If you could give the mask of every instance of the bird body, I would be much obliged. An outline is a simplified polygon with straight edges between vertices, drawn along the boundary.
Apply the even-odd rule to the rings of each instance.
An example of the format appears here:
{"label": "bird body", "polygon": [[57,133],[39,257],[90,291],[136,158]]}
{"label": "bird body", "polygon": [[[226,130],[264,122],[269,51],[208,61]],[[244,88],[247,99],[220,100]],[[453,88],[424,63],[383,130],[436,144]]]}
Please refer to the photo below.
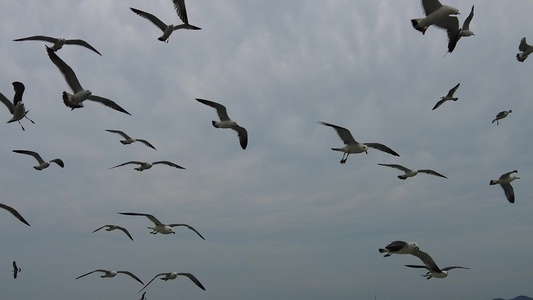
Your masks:
{"label": "bird body", "polygon": [[416,242],[409,242],[409,243],[402,241],[393,241],[383,248],[378,249],[380,254],[381,253],[387,253],[383,256],[385,257],[389,257],[393,254],[411,254],[420,248]]}
{"label": "bird body", "polygon": [[506,111],[502,111],[497,114],[495,118],[492,122],[492,123],[497,122],[497,125],[499,125],[499,120],[500,120],[508,116],[512,111],[513,110],[510,110]]}
{"label": "bird body", "polygon": [[519,45],[519,50],[522,52],[519,52],[516,56],[517,60],[520,62],[524,62],[527,58],[533,51],[533,46],[529,45],[526,41],[526,37],[523,37]]}
{"label": "bird body", "polygon": [[504,191],[505,195],[507,199],[510,203],[514,203],[515,199],[514,190],[510,183],[515,180],[521,178],[513,175],[511,174],[519,172],[517,170],[513,170],[513,171],[505,173],[506,174],[501,175],[499,179],[495,180],[491,180],[489,184],[492,185],[500,184],[500,185]]}
{"label": "bird body", "polygon": [[18,275],[19,272],[21,272],[21,268],[17,266],[16,261],[13,261],[13,272],[12,270],[13,274],[15,280],[16,279]]}

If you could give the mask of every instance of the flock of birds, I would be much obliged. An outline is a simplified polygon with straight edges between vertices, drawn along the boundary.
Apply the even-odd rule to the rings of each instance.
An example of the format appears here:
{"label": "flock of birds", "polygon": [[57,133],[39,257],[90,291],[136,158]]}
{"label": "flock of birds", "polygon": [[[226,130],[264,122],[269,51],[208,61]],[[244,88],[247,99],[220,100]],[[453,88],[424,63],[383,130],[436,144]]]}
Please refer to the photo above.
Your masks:
{"label": "flock of birds", "polygon": [[[45,47],[47,55],[63,76],[72,93],[62,91],[62,102],[72,110],[83,107],[86,100],[97,102],[122,113],[130,115],[130,113],[114,101],[94,94],[89,90],[83,88],[72,68],[55,53],[65,45],[76,45],[84,47],[100,55],[98,51],[86,41],[79,39],[65,39],[39,35],[18,39],[13,41],[42,41],[54,44]],[[474,6],[460,28],[458,19],[455,15],[460,14],[458,9],[442,4],[437,0],[421,0],[426,17],[411,20],[413,27],[424,34],[430,25],[446,29],[448,37],[448,53],[453,52],[460,38],[474,35],[469,26],[474,16]],[[431,256],[420,249],[417,243],[409,243],[402,241],[394,241],[378,251],[387,257],[393,254],[410,254],[420,259],[424,265],[406,265],[407,267],[428,269],[425,278],[445,278],[449,270],[468,267],[452,266],[440,269]],[[395,156],[401,156],[395,151],[382,143],[363,143],[356,141],[348,129],[327,122],[317,122],[322,125],[333,128],[344,144],[343,147],[330,149],[344,153],[340,163],[345,164],[350,154],[368,153],[369,147]],[[148,20],[164,32],[157,40],[167,42],[173,31],[179,29],[198,30],[202,29],[189,23],[185,6],[185,0],[172,0],[179,18],[183,23],[178,25],[166,24],[152,14],[131,7],[134,13]],[[196,98],[198,102],[215,109],[219,117],[219,121],[211,121],[215,128],[233,129],[237,133],[241,149],[246,149],[248,142],[248,131],[229,117],[225,106],[209,100]],[[74,278],[79,279],[97,272],[102,273],[101,278],[111,278],[124,273],[143,285],[141,292],[157,278],[167,281],[175,279],[179,276],[187,277],[200,289],[205,290],[204,286],[193,274],[185,272],[165,272],[157,274],[146,284],[130,271],[117,271],[97,269]],[[0,92],[0,100],[5,104],[12,116],[8,123],[18,122],[23,130],[22,120],[26,119],[35,124],[27,115],[28,113],[22,100],[25,87],[22,82],[13,81],[14,94],[12,102]],[[196,229],[187,224],[180,223],[164,224],[151,214],[128,212],[118,214],[129,216],[144,216],[154,223],[150,233],[174,234],[173,227],[184,227],[192,231],[202,239],[206,240]],[[512,204],[515,200],[514,192],[510,183],[520,177],[512,175],[518,171],[514,170],[501,175],[499,179],[490,181],[490,185],[501,185],[507,199]],[[410,169],[398,164],[380,164],[382,166],[397,169],[404,173],[397,177],[403,180],[421,173],[432,175],[443,178],[447,177],[431,169]],[[185,168],[170,161],[163,160],[154,162],[130,161],[111,167],[110,169],[132,164],[139,166],[134,169],[140,171],[148,170],[155,165],[164,165],[185,170]],[[62,168],[66,165],[59,157],[46,162],[37,152],[26,150],[12,150],[16,153],[32,156],[37,160],[36,170],[44,170],[53,162]],[[121,130],[107,129],[107,132],[118,134],[123,138],[120,142],[124,145],[139,142],[152,149],[157,150],[151,143],[144,139],[133,138]],[[519,45],[520,53],[516,54],[517,61],[524,62],[533,51],[533,46],[528,45],[524,36]],[[459,83],[436,103],[432,110],[436,109],[447,101],[458,101],[454,95],[460,87]],[[133,237],[127,229],[119,225],[109,224],[95,229],[93,233],[105,228],[106,231],[120,230],[133,242]],[[26,225],[31,226],[16,209],[0,202],[0,207],[9,212]],[[513,110],[498,112],[492,123],[499,125],[500,120],[508,116]],[[13,260],[13,273],[15,279],[21,270]],[[144,293],[142,299],[146,298]]]}

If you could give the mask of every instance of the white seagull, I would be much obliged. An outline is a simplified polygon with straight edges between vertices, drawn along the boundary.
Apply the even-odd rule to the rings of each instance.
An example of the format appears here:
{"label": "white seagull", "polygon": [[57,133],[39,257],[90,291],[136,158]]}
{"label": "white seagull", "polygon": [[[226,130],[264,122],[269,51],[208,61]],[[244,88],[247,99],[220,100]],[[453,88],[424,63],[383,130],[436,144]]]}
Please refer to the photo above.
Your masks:
{"label": "white seagull", "polygon": [[205,288],[195,276],[190,273],[189,273],[167,272],[169,273],[160,273],[155,276],[137,293],[139,293],[142,291],[152,282],[158,277],[161,276],[166,276],[160,279],[165,281],[177,279],[177,276],[183,276],[187,277],[201,289],[205,291],[206,290]]}
{"label": "white seagull", "polygon": [[99,269],[92,271],[77,277],[76,280],[83,277],[96,272],[101,272],[105,273],[99,277],[104,278],[112,278],[116,276],[118,274],[124,274],[128,275],[140,283],[144,285],[144,283],[136,276],[132,273],[128,271],[114,271]]}
{"label": "white seagull", "polygon": [[12,150],[13,152],[32,156],[38,161],[39,165],[33,167],[37,170],[42,170],[47,168],[49,167],[51,162],[53,162],[60,166],[62,168],[64,168],[64,163],[61,159],[57,158],[52,160],[48,162],[44,161],[38,153],[32,151],[26,150]]}
{"label": "white seagull", "polygon": [[524,62],[528,56],[529,55],[533,52],[533,46],[529,45],[526,41],[526,37],[523,37],[519,45],[519,49],[521,52],[516,55],[517,60],[520,62]]}
{"label": "white seagull", "polygon": [[409,177],[413,177],[419,173],[424,173],[440,177],[447,178],[447,177],[433,170],[427,169],[412,170],[405,167],[401,165],[395,164],[384,164],[378,163],[378,165],[383,166],[394,168],[395,168],[400,170],[406,173],[402,175],[398,175],[398,178],[404,180],[408,178]]}
{"label": "white seagull", "polygon": [[159,28],[163,31],[163,35],[158,38],[158,40],[168,43],[168,40],[173,31],[180,29],[196,30],[200,30],[201,28],[188,24],[187,23],[178,25],[168,24],[168,25],[164,23],[159,19],[155,16],[149,13],[130,7],[131,10],[138,15],[150,21]]}
{"label": "white seagull", "polygon": [[341,164],[345,163],[349,155],[353,153],[360,153],[364,152],[368,155],[368,147],[373,148],[390,154],[396,156],[400,156],[400,155],[388,147],[382,144],[378,143],[360,143],[355,140],[349,130],[345,128],[339,126],[324,122],[317,122],[320,124],[334,128],[340,138],[344,142],[345,146],[341,148],[331,148],[332,150],[344,152],[343,156],[340,162]]}
{"label": "white seagull", "polygon": [[456,15],[460,14],[459,10],[456,8],[441,4],[438,0],[422,0],[422,4],[426,17],[424,18],[412,19],[411,22],[414,28],[424,34],[429,26],[434,25],[444,28],[448,30],[455,25],[451,23],[457,23],[456,27],[458,28],[458,22],[457,17],[450,15]]}
{"label": "white seagull", "polygon": [[71,67],[66,64],[62,59],[58,57],[52,49],[46,46],[47,53],[51,60],[57,67],[64,77],[69,86],[74,93],[72,94],[63,91],[62,97],[65,105],[73,109],[83,107],[83,101],[88,100],[98,102],[118,111],[131,115],[130,113],[125,110],[115,102],[109,99],[94,95],[93,95],[91,91],[83,89]]}
{"label": "white seagull", "polygon": [[105,225],[101,227],[94,230],[92,233],[96,232],[104,228],[106,228],[106,232],[107,231],[118,230],[116,229],[123,231],[133,242],[133,238],[132,237],[126,228],[122,227],[118,225]]}
{"label": "white seagull", "polygon": [[152,230],[151,234],[155,234],[159,233],[166,234],[175,234],[175,233],[172,228],[172,227],[176,227],[181,226],[186,227],[191,230],[195,232],[195,233],[204,240],[206,239],[195,229],[191,226],[187,224],[164,224],[162,223],[156,218],[153,215],[141,213],[135,213],[129,212],[131,213],[120,213],[118,214],[133,216],[144,216],[146,217],[156,225],[153,227],[148,227],[148,229],[152,229]]}
{"label": "white seagull", "polygon": [[490,181],[490,185],[493,185],[500,184],[504,191],[505,195],[507,199],[510,203],[514,203],[515,201],[514,191],[513,188],[510,183],[516,179],[520,179],[520,177],[510,175],[518,172],[517,170],[513,170],[513,171],[505,173],[506,174],[501,175],[499,179]]}
{"label": "white seagull", "polygon": [[449,91],[447,95],[440,98],[441,100],[436,103],[432,110],[434,110],[444,103],[446,101],[450,100],[457,101],[458,99],[457,97],[453,97],[454,93],[456,92],[460,85],[460,83],[459,83],[451,89]]}
{"label": "white seagull", "polygon": [[497,114],[495,119],[492,122],[492,123],[497,122],[497,125],[499,125],[499,120],[500,120],[508,116],[512,111],[513,110],[510,110],[506,111],[502,111]]}
{"label": "white seagull", "polygon": [[[473,5],[470,13],[463,23],[463,24],[462,28],[458,28],[458,21],[457,23],[453,22],[450,22],[450,27],[448,31],[448,36],[449,40],[448,47],[448,51],[449,53],[453,52],[454,48],[455,48],[457,43],[461,37],[475,36],[475,34],[470,30],[469,26],[471,21],[472,21],[474,14],[474,5]],[[454,24],[457,24],[457,28],[455,28]]]}
{"label": "white seagull", "polygon": [[212,125],[216,128],[230,128],[236,131],[238,135],[241,147],[243,150],[246,149],[248,141],[248,134],[246,129],[240,126],[234,121],[230,119],[227,113],[226,107],[224,105],[211,101],[203,99],[196,98],[197,101],[211,107],[215,108],[220,119],[220,121],[212,121]]}
{"label": "white seagull", "polygon": [[28,111],[26,111],[24,104],[22,101],[22,97],[25,90],[25,87],[23,83],[16,81],[12,83],[15,93],[13,98],[13,102],[9,101],[1,92],[0,95],[0,101],[5,104],[8,109],[12,115],[12,118],[6,123],[9,123],[17,121],[23,130],[25,130],[20,121],[23,117],[27,119],[34,124],[35,124],[33,120],[29,119],[27,116]]}
{"label": "white seagull", "polygon": [[0,208],[2,208],[8,211],[19,220],[23,223],[29,226],[31,225],[22,217],[22,216],[18,211],[11,207],[7,205],[0,203]]}
{"label": "white seagull", "polygon": [[136,139],[132,138],[122,131],[118,130],[112,130],[106,129],[107,132],[115,133],[120,135],[125,139],[119,141],[124,145],[131,144],[135,142],[140,142],[149,147],[155,150],[157,149],[151,144],[147,141],[143,139]]}
{"label": "white seagull", "polygon": [[84,40],[78,39],[72,39],[56,38],[40,35],[36,35],[38,36],[34,36],[23,38],[13,40],[16,41],[43,41],[53,43],[53,46],[50,48],[55,52],[62,48],[63,45],[77,45],[82,46],[93,51],[101,56],[101,55],[97,50]]}
{"label": "white seagull", "polygon": [[123,166],[129,164],[136,164],[140,166],[137,168],[133,168],[137,171],[141,171],[149,169],[154,165],[159,164],[163,164],[176,168],[185,170],[185,168],[173,163],[169,161],[156,161],[151,163],[149,162],[134,161],[130,161],[110,168],[108,169],[111,169]]}
{"label": "white seagull", "polygon": [[387,253],[383,256],[385,257],[389,257],[393,254],[413,254],[415,250],[416,251],[419,250],[419,245],[415,242],[410,242],[408,243],[404,241],[393,241],[383,248],[379,248],[379,253]]}
{"label": "white seagull", "polygon": [[427,274],[421,275],[429,280],[433,277],[438,278],[443,278],[447,277],[449,270],[458,268],[465,269],[469,269],[469,268],[458,266],[452,266],[440,269],[431,257],[426,253],[420,250],[413,252],[413,255],[418,257],[425,265],[404,265],[411,268],[424,268],[428,270]]}

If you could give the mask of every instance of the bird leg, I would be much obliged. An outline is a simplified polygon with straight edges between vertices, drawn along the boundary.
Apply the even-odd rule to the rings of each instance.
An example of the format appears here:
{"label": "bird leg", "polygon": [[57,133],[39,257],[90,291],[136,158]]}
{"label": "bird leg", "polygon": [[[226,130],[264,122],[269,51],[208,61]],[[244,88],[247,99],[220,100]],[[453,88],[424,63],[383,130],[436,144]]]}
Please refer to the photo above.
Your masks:
{"label": "bird leg", "polygon": [[341,164],[345,164],[347,160],[349,153],[344,153],[342,158],[340,162]]}
{"label": "bird leg", "polygon": [[25,112],[24,117],[30,121],[31,123],[35,124],[35,122],[29,118],[28,119],[27,114],[29,111],[29,110]]}
{"label": "bird leg", "polygon": [[19,120],[18,122],[21,127],[24,132],[25,130],[23,126],[20,122]]}
{"label": "bird leg", "polygon": [[390,252],[385,255],[384,256],[384,257],[388,257],[392,255],[394,253]]}

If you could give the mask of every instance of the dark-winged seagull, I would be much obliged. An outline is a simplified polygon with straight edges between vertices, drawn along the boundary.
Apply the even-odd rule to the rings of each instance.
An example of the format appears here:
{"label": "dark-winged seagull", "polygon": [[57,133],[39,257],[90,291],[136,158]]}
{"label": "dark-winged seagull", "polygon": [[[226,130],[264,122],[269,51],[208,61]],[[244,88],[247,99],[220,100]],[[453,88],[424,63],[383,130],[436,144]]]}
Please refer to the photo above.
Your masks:
{"label": "dark-winged seagull", "polygon": [[8,211],[19,220],[23,223],[29,226],[31,225],[22,217],[22,216],[18,211],[11,207],[7,205],[0,203],[0,208],[2,208]]}
{"label": "dark-winged seagull", "polygon": [[465,269],[470,269],[465,267],[459,266],[452,266],[440,269],[431,257],[426,253],[420,250],[418,250],[413,253],[413,255],[418,257],[425,265],[404,265],[411,268],[424,268],[428,270],[426,274],[422,276],[429,280],[434,277],[437,278],[443,278],[447,277],[449,270],[458,268]]}
{"label": "dark-winged seagull", "polygon": [[378,163],[378,165],[394,168],[398,169],[404,172],[406,172],[402,175],[398,175],[398,178],[404,180],[408,178],[409,177],[413,177],[417,175],[419,173],[424,173],[440,177],[447,178],[447,177],[433,170],[427,169],[412,170],[398,164],[384,164]]}
{"label": "dark-winged seagull", "polygon": [[459,99],[457,97],[453,97],[455,92],[456,92],[460,85],[460,83],[459,83],[451,89],[449,91],[447,95],[440,98],[441,100],[436,103],[432,110],[434,110],[444,103],[444,102],[449,100],[456,101]]}
{"label": "dark-winged seagull", "polygon": [[[452,22],[459,23],[456,17],[450,15],[455,15],[460,14],[459,10],[456,8],[441,4],[438,0],[422,0],[422,4],[426,17],[424,18],[412,19],[411,22],[414,28],[424,34],[429,26],[434,25],[444,28],[448,30],[448,25]],[[458,25],[455,26],[458,28]]]}
{"label": "dark-winged seagull", "polygon": [[106,129],[107,132],[115,133],[120,135],[125,139],[119,141],[124,145],[132,144],[132,143],[136,142],[140,142],[149,147],[155,150],[157,149],[151,144],[147,141],[143,139],[136,139],[132,138],[128,135],[122,131],[118,130],[114,130]]}
{"label": "dark-winged seagull", "polygon": [[239,126],[236,122],[230,119],[227,113],[226,107],[224,105],[211,101],[203,99],[196,98],[196,100],[203,104],[215,108],[220,119],[220,121],[212,121],[212,125],[216,128],[229,128],[235,130],[238,134],[239,141],[242,149],[245,150],[247,146],[248,140],[248,135],[247,130],[243,127]]}
{"label": "dark-winged seagull", "polygon": [[388,147],[382,144],[378,143],[360,143],[355,140],[349,130],[345,128],[339,126],[324,122],[319,122],[317,123],[327,126],[332,127],[337,133],[340,138],[344,142],[345,146],[341,148],[331,148],[331,150],[344,152],[343,156],[340,162],[341,164],[345,163],[349,155],[353,153],[360,153],[364,152],[368,155],[368,147],[373,148],[390,154],[396,156],[400,156],[400,155]]}
{"label": "dark-winged seagull", "polygon": [[104,228],[107,228],[104,230],[108,231],[117,230],[117,229],[122,231],[123,232],[133,241],[133,239],[132,237],[126,228],[122,227],[118,225],[105,225],[103,226],[98,228],[93,231],[92,233],[96,232]]}
{"label": "dark-winged seagull", "polygon": [[458,28],[454,28],[456,23],[458,27],[458,21],[457,23],[453,22],[450,22],[450,28],[448,31],[448,36],[449,40],[448,47],[448,52],[451,53],[455,48],[457,43],[461,37],[466,37],[475,35],[470,29],[469,27],[474,15],[474,5],[473,5],[470,13],[463,23],[463,24],[462,28]]}
{"label": "dark-winged seagull", "polygon": [[167,272],[169,273],[160,273],[155,276],[137,293],[139,293],[142,291],[152,282],[158,277],[161,276],[166,276],[160,279],[165,281],[177,279],[177,276],[183,276],[187,277],[201,289],[205,291],[206,290],[205,288],[195,276],[190,273],[189,273]]}
{"label": "dark-winged seagull", "polygon": [[185,168],[178,165],[169,161],[156,161],[151,163],[149,162],[134,161],[130,161],[110,168],[108,169],[111,169],[119,167],[130,164],[136,164],[140,166],[136,168],[134,168],[134,170],[139,171],[141,171],[149,169],[154,165],[161,164],[167,165],[172,167],[185,170]]}
{"label": "dark-winged seagull", "polygon": [[15,260],[14,262],[13,260],[13,272],[12,270],[13,274],[15,280],[16,279],[18,275],[19,272],[21,272],[21,268],[18,267]]}
{"label": "dark-winged seagull", "polygon": [[415,242],[395,241],[393,241],[383,248],[379,248],[379,253],[386,253],[383,257],[388,257],[392,255],[393,254],[413,254],[413,252],[419,250],[419,245]]}
{"label": "dark-winged seagull", "polygon": [[115,110],[116,110],[129,115],[132,115],[112,100],[91,94],[93,93],[89,90],[83,89],[71,67],[69,66],[60,58],[56,54],[52,49],[46,46],[46,49],[49,57],[59,70],[74,94],[68,93],[64,90],[62,96],[64,104],[72,109],[84,107],[83,102],[87,100],[98,102]]}
{"label": "dark-winged seagull", "polygon": [[502,111],[497,114],[495,118],[492,122],[492,123],[497,122],[497,125],[499,125],[499,120],[500,120],[508,116],[512,111],[513,110],[510,110],[506,111]]}
{"label": "dark-winged seagull", "polygon": [[510,203],[514,203],[515,201],[515,197],[513,188],[510,183],[516,179],[520,179],[520,177],[514,176],[511,174],[519,172],[517,170],[513,170],[513,171],[508,172],[500,176],[500,178],[496,180],[490,180],[490,185],[494,185],[499,184],[503,188],[505,195],[507,199]]}
{"label": "dark-winged seagull", "polygon": [[163,23],[162,21],[152,14],[130,7],[131,10],[138,15],[150,21],[160,29],[163,31],[163,35],[158,38],[158,40],[164,42],[168,43],[168,40],[173,31],[180,29],[196,30],[200,30],[201,28],[188,24],[182,24],[178,25],[168,24]]}
{"label": "dark-winged seagull", "polygon": [[25,130],[20,121],[23,117],[27,119],[34,124],[34,121],[28,118],[27,115],[28,111],[26,111],[25,106],[22,100],[22,97],[25,90],[25,87],[23,83],[16,81],[12,83],[15,93],[13,98],[13,102],[9,101],[1,92],[0,95],[0,101],[5,104],[8,109],[12,115],[12,118],[6,123],[9,123],[17,121],[23,130]]}
{"label": "dark-winged seagull", "polygon": [[128,213],[120,213],[118,214],[133,216],[144,216],[146,217],[156,225],[153,227],[148,227],[148,229],[152,229],[152,230],[151,234],[155,234],[159,233],[166,234],[175,234],[175,233],[172,228],[172,227],[176,227],[181,226],[186,227],[191,230],[195,232],[198,236],[205,240],[205,239],[196,229],[191,226],[190,225],[181,223],[182,224],[164,224],[162,223],[156,218],[153,215],[141,213],[135,213],[132,212]]}
{"label": "dark-winged seagull", "polygon": [[45,169],[49,167],[51,162],[53,162],[60,166],[62,168],[64,168],[64,163],[61,159],[57,158],[52,160],[48,162],[44,161],[38,153],[33,151],[25,150],[12,150],[13,152],[32,156],[38,161],[39,165],[35,166],[32,167],[37,170],[41,170]]}
{"label": "dark-winged seagull", "polygon": [[519,49],[521,52],[516,55],[517,60],[520,62],[524,62],[529,55],[533,52],[533,46],[529,45],[526,41],[526,37],[523,37],[519,45]]}
{"label": "dark-winged seagull", "polygon": [[105,273],[99,277],[104,278],[112,278],[116,276],[118,274],[124,274],[128,275],[140,283],[144,285],[144,283],[136,276],[132,273],[128,271],[113,271],[101,269],[97,269],[97,270],[92,271],[77,277],[76,280],[83,277],[96,272],[101,272]]}
{"label": "dark-winged seagull", "polygon": [[93,51],[101,56],[101,55],[97,50],[84,40],[78,39],[72,39],[56,38],[40,35],[36,35],[38,36],[34,36],[23,38],[13,40],[16,41],[42,41],[49,42],[55,44],[50,48],[55,52],[62,48],[63,45],[77,45],[82,46]]}

